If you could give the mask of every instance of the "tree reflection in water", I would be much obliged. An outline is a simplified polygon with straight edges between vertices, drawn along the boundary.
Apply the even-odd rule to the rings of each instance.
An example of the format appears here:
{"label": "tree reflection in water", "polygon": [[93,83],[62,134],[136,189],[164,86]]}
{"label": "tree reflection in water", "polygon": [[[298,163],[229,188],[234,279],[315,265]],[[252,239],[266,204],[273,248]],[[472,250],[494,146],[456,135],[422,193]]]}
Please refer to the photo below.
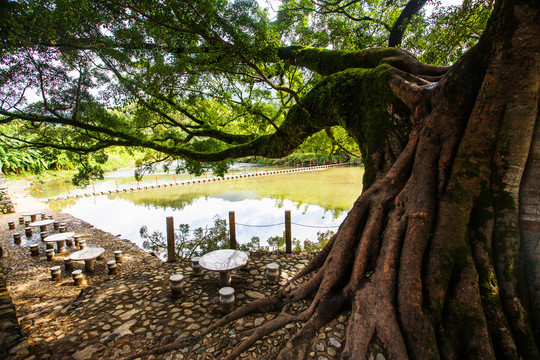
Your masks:
{"label": "tree reflection in water", "polygon": [[[227,221],[217,216],[214,219],[213,227],[207,228],[200,227],[190,231],[189,224],[181,224],[174,230],[176,256],[182,258],[190,258],[197,255],[201,255],[219,249],[227,248],[229,243],[229,232]],[[143,240],[143,248],[148,251],[154,253],[160,258],[165,259],[167,250],[167,241],[162,232],[158,231],[149,232],[147,226],[140,227],[140,235]],[[265,242],[268,246],[261,245],[261,239],[254,235],[248,243],[238,244],[238,249],[244,251],[252,252],[261,251],[276,251],[285,249],[285,238],[282,236],[273,236],[268,238]],[[293,251],[298,252],[304,251],[309,252],[316,252],[323,248],[335,232],[329,230],[324,232],[317,232],[317,241],[311,241],[306,238],[303,242],[296,238],[293,238]]]}

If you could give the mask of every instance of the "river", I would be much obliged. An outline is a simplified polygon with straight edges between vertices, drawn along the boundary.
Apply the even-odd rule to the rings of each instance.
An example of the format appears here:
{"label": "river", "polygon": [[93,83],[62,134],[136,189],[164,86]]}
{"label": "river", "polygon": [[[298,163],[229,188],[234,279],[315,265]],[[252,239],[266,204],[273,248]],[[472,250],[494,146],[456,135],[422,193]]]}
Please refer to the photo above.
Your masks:
{"label": "river", "polygon": [[[230,210],[235,212],[237,240],[239,244],[246,244],[255,236],[261,239],[261,246],[269,246],[265,239],[283,235],[284,210],[291,210],[292,236],[302,244],[305,240],[316,241],[318,232],[335,231],[360,193],[362,186],[363,167],[333,167],[319,171],[282,174],[164,188],[74,199],[53,201],[49,204],[53,210],[65,212],[82,219],[103,230],[120,235],[142,247],[144,239],[139,233],[142,226],[146,226],[150,234],[155,231],[165,233],[167,216],[172,216],[176,227],[180,224],[188,224],[191,230],[199,227],[208,228],[213,226],[215,217],[228,220]],[[115,188],[117,183],[125,186],[130,182],[137,186],[130,171],[110,173],[104,181],[93,184],[97,192]],[[54,194],[65,193],[68,189],[61,183],[50,183],[41,188],[41,194]],[[173,175],[145,176],[144,183],[160,183],[173,182]],[[70,189],[72,193],[83,190]]]}

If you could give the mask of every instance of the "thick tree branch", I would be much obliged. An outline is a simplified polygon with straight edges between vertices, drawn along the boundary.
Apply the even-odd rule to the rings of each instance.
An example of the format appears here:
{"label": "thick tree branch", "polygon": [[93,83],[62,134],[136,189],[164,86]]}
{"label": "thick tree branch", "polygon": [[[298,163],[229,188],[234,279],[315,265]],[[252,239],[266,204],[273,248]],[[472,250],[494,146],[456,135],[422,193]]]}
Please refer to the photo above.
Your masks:
{"label": "thick tree branch", "polygon": [[423,7],[427,0],[410,0],[407,4],[394,24],[390,32],[388,43],[388,47],[400,47],[405,31],[413,16],[417,14]]}
{"label": "thick tree branch", "polygon": [[330,50],[301,46],[287,46],[278,49],[278,56],[283,60],[289,64],[306,68],[322,75],[328,75],[348,69],[353,68],[374,68],[382,63],[387,63],[403,71],[416,75],[426,75],[439,76],[445,74],[449,68],[441,66],[436,66],[424,64],[419,61],[410,53],[400,49],[394,48],[388,48],[359,51],[348,51]]}

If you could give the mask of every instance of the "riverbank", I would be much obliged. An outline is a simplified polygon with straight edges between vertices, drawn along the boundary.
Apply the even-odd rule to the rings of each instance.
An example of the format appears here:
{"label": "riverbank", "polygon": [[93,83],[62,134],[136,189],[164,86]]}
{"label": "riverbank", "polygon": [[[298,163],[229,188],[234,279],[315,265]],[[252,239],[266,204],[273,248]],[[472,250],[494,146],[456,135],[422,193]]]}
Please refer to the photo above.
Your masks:
{"label": "riverbank", "polygon": [[[90,224],[67,214],[54,212],[44,204],[27,196],[24,182],[8,182],[17,213],[2,215],[0,223],[1,235],[0,243],[5,252],[0,264],[22,333],[27,340],[17,343],[9,357],[15,359],[116,359],[131,356],[142,350],[155,348],[196,335],[200,330],[223,317],[218,302],[218,288],[216,275],[207,271],[202,277],[194,276],[187,260],[168,264],[141,250],[128,240],[95,228]],[[105,261],[97,261],[95,275],[87,276],[83,286],[76,286],[70,276],[64,269],[62,255],[52,262],[46,261],[42,248],[40,257],[30,257],[28,243],[13,245],[13,233],[21,231],[23,226],[18,224],[16,230],[8,230],[8,221],[18,222],[19,214],[35,210],[43,212],[68,225],[68,230],[83,235],[89,246],[105,247]],[[232,284],[236,292],[237,306],[272,293],[279,287],[265,282],[266,263],[278,262],[282,270],[281,284],[306,265],[312,256],[306,252],[288,256],[278,253],[258,253],[251,255],[249,265],[233,274]],[[273,318],[273,313],[248,316],[213,332],[198,343],[163,355],[151,356],[156,359],[217,359],[225,354],[252,328]],[[313,358],[323,360],[337,357],[344,337],[345,316],[341,316],[320,332],[309,355]],[[291,324],[259,342],[241,357],[274,359],[281,345],[299,328],[300,324]],[[169,275],[178,273],[184,274],[185,296],[177,300],[171,299],[168,281]],[[107,275],[106,261],[114,259],[113,252],[122,249],[125,261],[119,265],[117,275]],[[51,281],[49,267],[60,264],[62,271],[62,281]]]}

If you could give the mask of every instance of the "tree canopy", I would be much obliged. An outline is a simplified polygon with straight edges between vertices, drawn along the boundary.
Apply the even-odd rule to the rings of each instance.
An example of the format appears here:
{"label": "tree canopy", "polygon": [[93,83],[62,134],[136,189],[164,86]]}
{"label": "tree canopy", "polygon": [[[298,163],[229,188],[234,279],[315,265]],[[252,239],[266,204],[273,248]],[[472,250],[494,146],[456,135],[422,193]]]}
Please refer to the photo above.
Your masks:
{"label": "tree canopy", "polygon": [[[358,143],[365,156],[369,152],[367,143],[372,134],[359,134],[328,108],[315,109],[323,97],[332,95],[317,90],[326,75],[359,65],[372,69],[376,77],[382,72],[376,67],[388,59],[403,56],[414,59],[403,51],[389,49],[366,57],[370,63],[345,64],[337,71],[322,71],[299,59],[298,54],[311,54],[309,61],[319,54],[318,50],[289,47],[296,43],[323,48],[356,51],[403,43],[404,48],[445,66],[476,41],[490,11],[489,4],[483,1],[467,1],[460,7],[442,8],[428,16],[421,10],[426,1],[284,1],[274,18],[254,0],[228,1],[115,1],[3,1],[0,22],[1,95],[0,123],[12,125],[1,129],[0,138],[4,146],[12,148],[51,147],[81,153],[81,162],[111,146],[139,147],[154,150],[152,161],[183,158],[212,163],[234,158],[256,155],[275,158],[287,155],[312,135],[321,131],[335,139],[344,138],[336,127],[341,127]],[[373,97],[360,109],[371,117],[388,117],[376,89],[366,88],[365,98]],[[407,128],[408,124],[397,121],[385,121],[383,136],[392,127]],[[88,165],[84,168],[88,176],[100,172]],[[438,76],[442,71],[431,70],[430,76]]]}

